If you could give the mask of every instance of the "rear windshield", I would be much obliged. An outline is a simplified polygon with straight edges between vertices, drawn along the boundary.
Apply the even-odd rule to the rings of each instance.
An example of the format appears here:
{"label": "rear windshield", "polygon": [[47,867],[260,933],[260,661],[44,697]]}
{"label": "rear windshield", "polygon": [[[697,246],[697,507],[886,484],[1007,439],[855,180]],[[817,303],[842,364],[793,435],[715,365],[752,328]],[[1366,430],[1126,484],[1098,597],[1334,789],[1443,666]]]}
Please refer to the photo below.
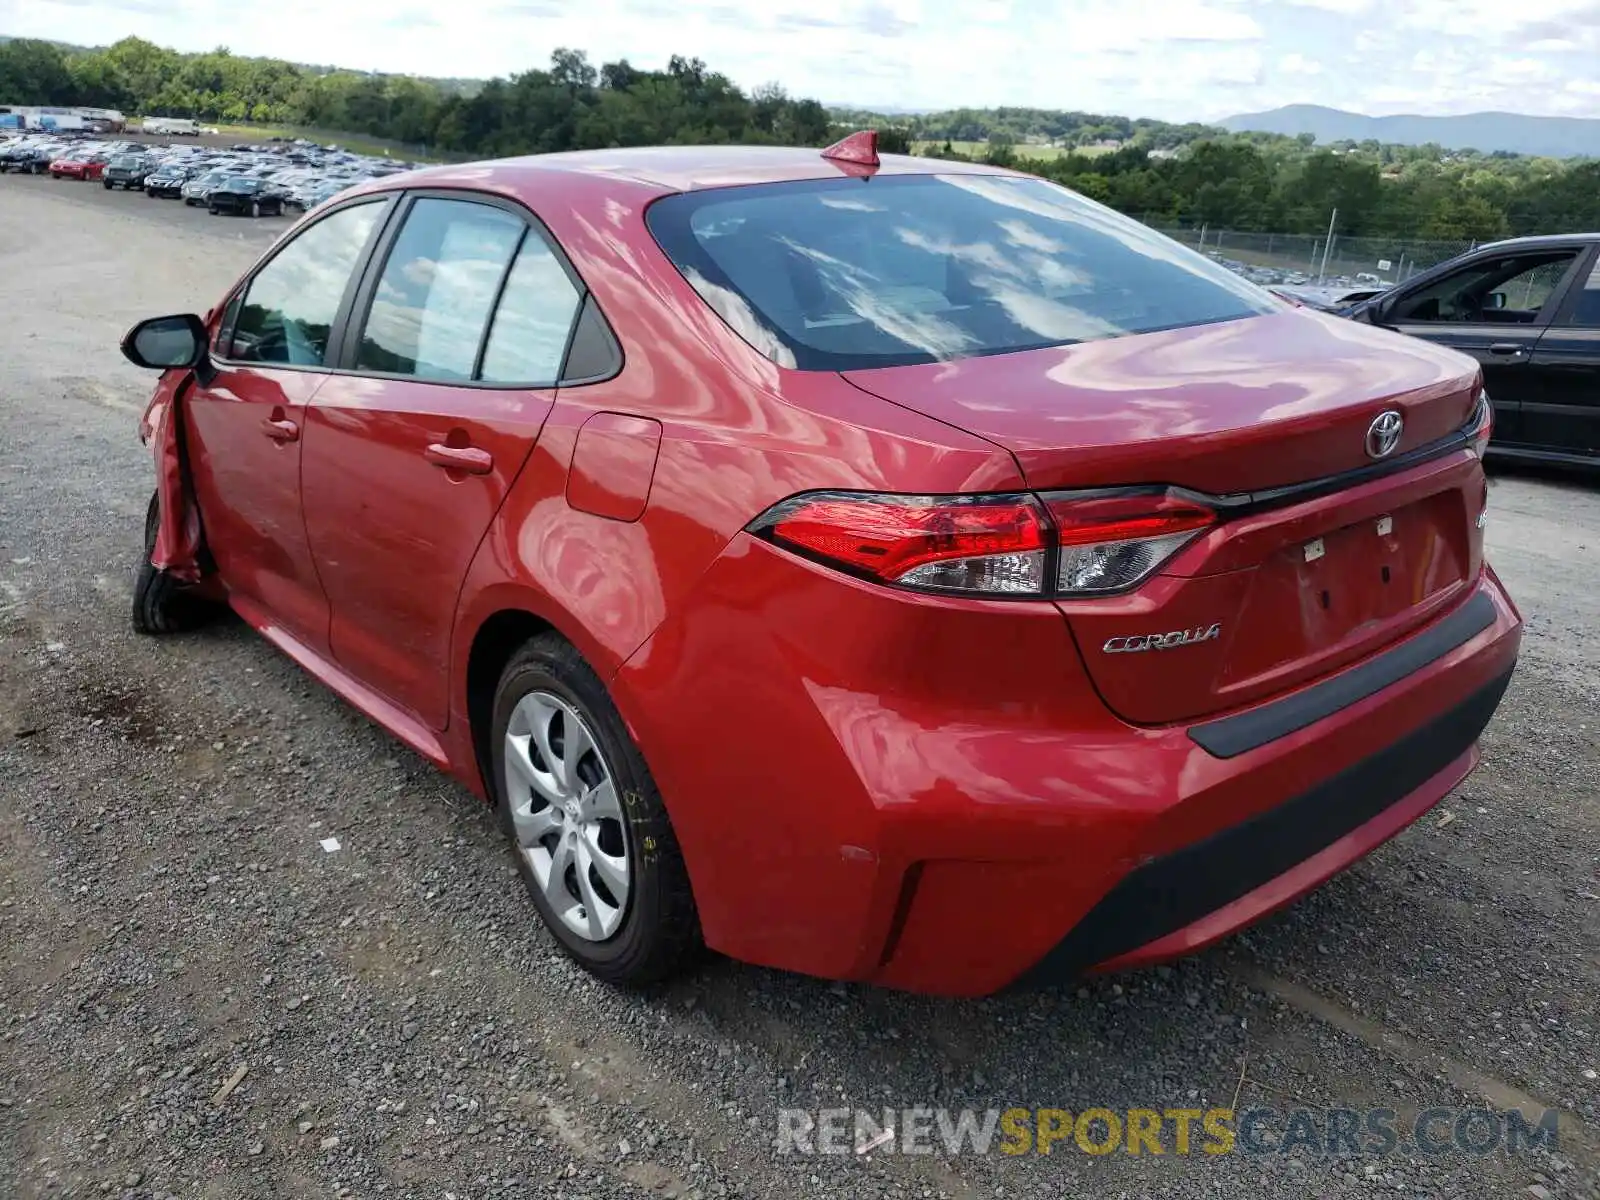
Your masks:
{"label": "rear windshield", "polygon": [[1272,312],[1281,307],[1264,291],[1146,227],[1041,179],[965,174],[847,178],[712,189],[669,196],[650,206],[646,221],[659,244],[709,305],[752,345],[782,365],[814,370],[846,370],[950,360],[1231,320]]}

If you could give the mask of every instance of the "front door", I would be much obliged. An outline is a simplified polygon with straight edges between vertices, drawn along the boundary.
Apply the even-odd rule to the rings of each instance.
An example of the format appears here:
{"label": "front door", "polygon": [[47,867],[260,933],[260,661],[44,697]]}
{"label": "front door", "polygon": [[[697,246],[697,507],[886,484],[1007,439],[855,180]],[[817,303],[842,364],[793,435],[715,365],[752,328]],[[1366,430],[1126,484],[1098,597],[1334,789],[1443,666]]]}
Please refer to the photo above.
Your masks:
{"label": "front door", "polygon": [[581,297],[577,287],[541,233],[513,206],[443,194],[415,196],[355,305],[337,372],[316,394],[309,409],[302,475],[307,530],[321,581],[331,604],[331,650],[341,667],[435,729],[446,724],[449,649],[456,602],[473,555],[534,444],[553,405],[565,348]]}
{"label": "front door", "polygon": [[1472,356],[1480,363],[1495,413],[1495,442],[1518,445],[1526,441],[1523,407],[1534,381],[1528,369],[1542,333],[1583,253],[1581,246],[1483,255],[1452,271],[1403,292],[1383,307],[1380,323],[1404,333],[1446,345]]}
{"label": "front door", "polygon": [[324,370],[330,332],[368,240],[373,237],[386,203],[376,201],[334,212],[289,242],[248,279],[227,306],[213,342],[214,377],[196,384],[186,398],[188,452],[208,548],[228,590],[307,645],[327,650],[328,606],[313,563],[302,517],[300,491],[301,449],[308,403],[327,378]]}

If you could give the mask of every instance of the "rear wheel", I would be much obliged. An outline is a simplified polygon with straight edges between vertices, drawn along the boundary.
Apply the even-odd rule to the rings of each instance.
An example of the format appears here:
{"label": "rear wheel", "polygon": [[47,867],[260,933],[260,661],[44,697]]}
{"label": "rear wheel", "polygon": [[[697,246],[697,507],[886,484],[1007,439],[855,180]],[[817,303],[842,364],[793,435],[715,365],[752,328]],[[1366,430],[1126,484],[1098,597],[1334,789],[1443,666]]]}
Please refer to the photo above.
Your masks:
{"label": "rear wheel", "polygon": [[143,553],[136,573],[132,609],[132,624],[137,633],[149,635],[169,634],[197,627],[214,614],[216,605],[194,593],[193,588],[153,565],[151,559],[155,547],[159,518],[159,494],[153,494],[147,512]]}
{"label": "rear wheel", "polygon": [[596,674],[572,645],[551,633],[530,640],[510,659],[497,688],[491,732],[493,791],[502,825],[513,844],[521,875],[544,922],[566,953],[593,974],[613,984],[640,985],[672,975],[692,960],[702,942],[687,872],[670,822],[645,762]]}

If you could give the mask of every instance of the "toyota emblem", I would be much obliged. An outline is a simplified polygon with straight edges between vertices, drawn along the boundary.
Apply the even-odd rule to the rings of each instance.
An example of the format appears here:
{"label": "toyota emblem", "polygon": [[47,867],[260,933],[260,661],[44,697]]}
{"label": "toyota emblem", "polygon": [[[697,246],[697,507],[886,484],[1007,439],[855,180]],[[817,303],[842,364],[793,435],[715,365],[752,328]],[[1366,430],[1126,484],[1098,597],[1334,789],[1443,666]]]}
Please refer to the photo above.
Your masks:
{"label": "toyota emblem", "polygon": [[1397,447],[1401,439],[1404,423],[1402,414],[1396,410],[1389,410],[1378,415],[1371,423],[1366,434],[1365,443],[1366,452],[1370,458],[1377,460],[1389,456]]}

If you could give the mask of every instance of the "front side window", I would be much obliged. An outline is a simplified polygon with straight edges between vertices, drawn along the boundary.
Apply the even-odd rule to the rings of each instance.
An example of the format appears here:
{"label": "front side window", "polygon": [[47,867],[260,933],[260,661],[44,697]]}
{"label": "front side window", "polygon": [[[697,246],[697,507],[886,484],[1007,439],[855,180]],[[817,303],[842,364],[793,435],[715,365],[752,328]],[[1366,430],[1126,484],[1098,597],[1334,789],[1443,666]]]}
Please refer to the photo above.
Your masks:
{"label": "front side window", "polygon": [[1282,308],[1262,290],[1146,227],[1044,180],[954,173],[822,180],[694,191],[665,198],[650,206],[646,222],[663,249],[708,304],[751,344],[784,366],[838,370],[942,361],[1251,317]]}
{"label": "front side window", "polygon": [[1575,251],[1545,252],[1540,254],[1503,256],[1480,260],[1440,278],[1397,301],[1388,319],[1397,322],[1495,324],[1533,324],[1577,255]]}
{"label": "front side window", "polygon": [[345,208],[317,222],[290,242],[254,276],[247,287],[233,324],[228,357],[243,362],[273,363],[319,367],[325,362],[331,329],[351,277],[387,203],[381,200]]}
{"label": "front side window", "polygon": [[445,382],[472,380],[495,298],[527,226],[520,218],[500,208],[475,202],[424,198],[414,202],[384,264],[359,343],[357,369]]}

